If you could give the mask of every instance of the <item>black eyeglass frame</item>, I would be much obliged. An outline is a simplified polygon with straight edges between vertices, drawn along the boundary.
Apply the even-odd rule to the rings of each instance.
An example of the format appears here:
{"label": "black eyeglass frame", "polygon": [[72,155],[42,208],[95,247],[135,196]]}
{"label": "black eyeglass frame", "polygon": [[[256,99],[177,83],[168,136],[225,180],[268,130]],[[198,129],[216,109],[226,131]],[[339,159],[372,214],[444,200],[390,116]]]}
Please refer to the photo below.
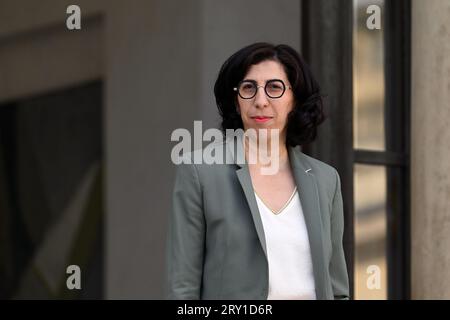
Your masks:
{"label": "black eyeglass frame", "polygon": [[[286,86],[283,80],[279,79],[269,79],[264,86],[259,86],[255,80],[243,80],[238,83],[237,87],[233,87],[233,91],[236,91],[239,96],[243,99],[251,99],[255,97],[257,93],[258,89],[258,88],[263,87],[266,95],[270,98],[275,99],[281,98],[284,94],[287,88],[288,89],[292,89],[292,87],[290,86]],[[251,97],[243,97],[240,93],[239,89],[243,83],[249,83],[253,84],[256,88],[256,89],[254,93]],[[280,82],[282,85],[283,89],[282,93],[278,96],[272,96],[268,93],[267,88],[268,84],[269,84],[275,82]]]}

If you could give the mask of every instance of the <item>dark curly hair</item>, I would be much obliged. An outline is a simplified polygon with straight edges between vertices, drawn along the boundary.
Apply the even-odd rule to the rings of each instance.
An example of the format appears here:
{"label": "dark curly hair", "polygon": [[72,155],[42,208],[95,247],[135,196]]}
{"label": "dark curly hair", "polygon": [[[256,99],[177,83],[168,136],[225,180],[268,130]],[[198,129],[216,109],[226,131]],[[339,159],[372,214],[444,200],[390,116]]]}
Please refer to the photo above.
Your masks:
{"label": "dark curly hair", "polygon": [[288,116],[286,146],[294,146],[308,144],[316,138],[317,128],[325,119],[322,97],[319,86],[306,63],[298,52],[287,44],[275,45],[268,43],[261,42],[252,44],[241,49],[228,58],[222,66],[214,86],[214,92],[218,109],[222,119],[221,128],[224,134],[227,129],[243,129],[242,120],[236,109],[237,103],[237,94],[233,89],[244,77],[251,66],[266,60],[272,60],[280,62],[283,66],[293,90],[295,101],[295,106]]}

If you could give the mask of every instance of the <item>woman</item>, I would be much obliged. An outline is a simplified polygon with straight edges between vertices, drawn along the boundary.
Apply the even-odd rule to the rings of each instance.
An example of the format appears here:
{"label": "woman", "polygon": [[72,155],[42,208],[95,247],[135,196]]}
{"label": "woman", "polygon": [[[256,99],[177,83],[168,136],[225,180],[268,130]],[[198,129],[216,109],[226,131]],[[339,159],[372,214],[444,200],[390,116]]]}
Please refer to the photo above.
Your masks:
{"label": "woman", "polygon": [[[173,196],[173,207],[169,223],[167,261],[168,299],[347,299],[349,295],[348,280],[342,243],[343,229],[343,211],[339,175],[334,168],[302,153],[298,147],[315,139],[317,126],[323,121],[322,103],[319,88],[309,69],[299,54],[289,46],[256,43],[239,50],[224,63],[217,78],[214,90],[224,133],[228,129],[243,129],[245,133],[251,130],[258,132],[266,131],[267,135],[248,136],[239,133],[223,142],[227,160],[225,164],[184,164],[178,165]],[[250,156],[263,146],[269,146],[266,159]],[[274,163],[278,164],[271,174],[264,174],[263,169]],[[234,152],[234,142],[243,147]],[[236,161],[240,156],[244,156],[245,162]]]}

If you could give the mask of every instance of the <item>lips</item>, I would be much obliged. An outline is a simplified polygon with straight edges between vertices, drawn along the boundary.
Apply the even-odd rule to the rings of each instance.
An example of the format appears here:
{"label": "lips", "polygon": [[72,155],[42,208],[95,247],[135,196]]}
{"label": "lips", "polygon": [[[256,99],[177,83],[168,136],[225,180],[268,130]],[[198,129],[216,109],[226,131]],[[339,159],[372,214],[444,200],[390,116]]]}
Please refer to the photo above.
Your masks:
{"label": "lips", "polygon": [[270,119],[273,117],[265,116],[255,116],[250,118],[262,120],[263,119]]}
{"label": "lips", "polygon": [[274,117],[262,116],[256,116],[254,117],[250,117],[253,119],[257,122],[264,122],[268,121]]}

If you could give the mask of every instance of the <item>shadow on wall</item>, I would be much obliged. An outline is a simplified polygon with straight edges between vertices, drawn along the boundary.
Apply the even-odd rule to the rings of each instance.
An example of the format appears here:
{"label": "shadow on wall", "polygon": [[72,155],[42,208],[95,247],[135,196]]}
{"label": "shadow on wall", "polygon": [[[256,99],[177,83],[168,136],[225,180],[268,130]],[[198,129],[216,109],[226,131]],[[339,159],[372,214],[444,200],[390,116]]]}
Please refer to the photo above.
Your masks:
{"label": "shadow on wall", "polygon": [[[0,298],[7,299],[100,299],[103,295],[103,205],[102,174],[103,169],[102,154],[102,82],[94,82],[85,85],[14,102],[0,106]],[[79,265],[82,272],[82,290],[69,290],[66,285],[66,268],[70,265]]]}

